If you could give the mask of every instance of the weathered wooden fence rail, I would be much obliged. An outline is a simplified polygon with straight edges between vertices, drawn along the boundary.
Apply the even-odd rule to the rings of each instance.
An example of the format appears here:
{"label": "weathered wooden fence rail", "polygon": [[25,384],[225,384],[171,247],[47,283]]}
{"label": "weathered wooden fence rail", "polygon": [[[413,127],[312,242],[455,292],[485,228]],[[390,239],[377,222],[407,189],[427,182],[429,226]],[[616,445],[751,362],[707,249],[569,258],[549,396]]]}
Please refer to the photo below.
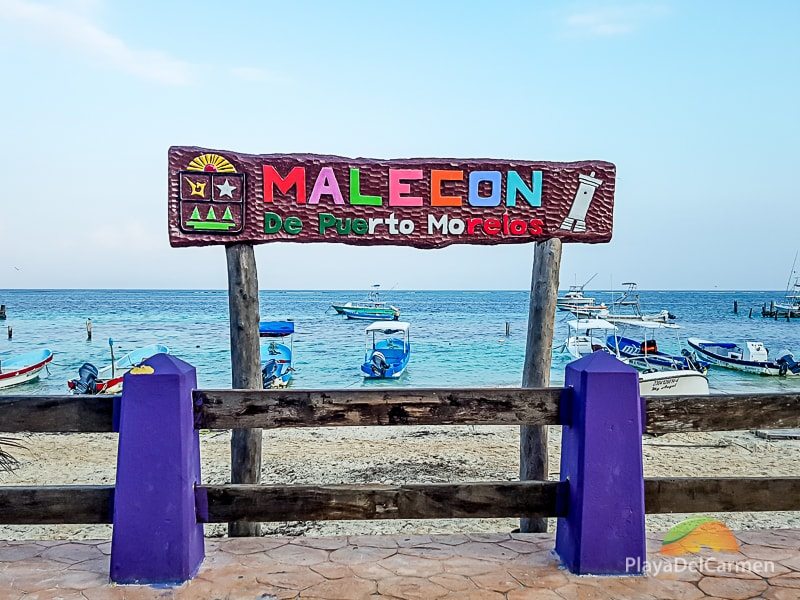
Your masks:
{"label": "weathered wooden fence rail", "polygon": [[[121,432],[116,486],[80,486],[0,487],[0,524],[113,523],[112,578],[120,582],[173,580],[190,577],[202,557],[202,523],[315,520],[491,518],[559,518],[556,548],[567,566],[577,572],[619,572],[621,559],[644,552],[644,513],[800,510],[800,477],[758,478],[642,478],[641,434],[789,427],[800,427],[800,394],[753,394],[639,398],[637,374],[608,356],[595,356],[568,365],[565,388],[325,390],[197,390],[193,368],[172,357],[160,356],[151,359],[154,375],[127,375],[123,396],[0,396],[0,432]],[[512,481],[418,484],[267,485],[249,484],[203,485],[199,468],[199,429],[270,429],[284,427],[395,426],[405,425],[563,425],[561,481]],[[620,540],[606,540],[607,550],[599,554],[584,540],[612,526]],[[634,518],[616,522],[605,506],[622,506]],[[162,540],[157,550],[147,545],[148,536]]]}
{"label": "weathered wooden fence rail", "polygon": [[[565,493],[563,483],[554,481],[506,481],[502,482],[480,482],[389,485],[373,484],[349,485],[204,485],[197,492],[205,494],[208,510],[200,520],[211,523],[223,523],[241,519],[268,522],[330,520],[424,519],[521,517],[528,515],[544,517],[564,517],[564,511],[558,500]],[[692,478],[645,478],[645,507],[648,514],[723,512],[800,511],[800,477],[766,478]],[[114,486],[0,486],[0,523],[19,525],[50,524],[111,524]]]}

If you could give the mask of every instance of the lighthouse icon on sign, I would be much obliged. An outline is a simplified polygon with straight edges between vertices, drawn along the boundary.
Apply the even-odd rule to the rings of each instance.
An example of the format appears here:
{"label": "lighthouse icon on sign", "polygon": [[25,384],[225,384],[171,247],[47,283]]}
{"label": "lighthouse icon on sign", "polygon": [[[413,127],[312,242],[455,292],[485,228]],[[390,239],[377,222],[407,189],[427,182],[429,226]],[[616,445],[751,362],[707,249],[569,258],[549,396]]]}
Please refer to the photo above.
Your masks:
{"label": "lighthouse icon on sign", "polygon": [[579,186],[577,190],[569,213],[561,225],[560,230],[573,231],[577,233],[582,233],[586,231],[586,225],[585,220],[596,189],[604,182],[596,178],[593,170],[590,175],[579,174]]}

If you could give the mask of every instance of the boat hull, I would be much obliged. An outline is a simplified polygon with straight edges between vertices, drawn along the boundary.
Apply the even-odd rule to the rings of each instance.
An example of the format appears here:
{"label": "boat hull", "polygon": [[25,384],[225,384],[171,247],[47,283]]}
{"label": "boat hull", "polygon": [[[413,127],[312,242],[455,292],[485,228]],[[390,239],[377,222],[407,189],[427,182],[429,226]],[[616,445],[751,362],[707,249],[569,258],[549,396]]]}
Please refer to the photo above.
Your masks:
{"label": "boat hull", "polygon": [[17,362],[25,362],[24,355],[12,361],[5,361],[10,367],[3,367],[3,363],[0,362],[0,367],[5,372],[0,372],[0,389],[6,388],[26,383],[34,380],[38,378],[40,373],[53,358],[53,353],[48,350],[36,353],[37,357],[31,359],[31,364],[17,364]]}
{"label": "boat hull", "polygon": [[354,309],[345,308],[338,314],[343,314],[347,318],[353,320],[372,320],[376,321],[387,320],[399,320],[399,312],[395,312],[391,310],[384,310]]}
{"label": "boat hull", "polygon": [[657,371],[649,373],[643,373],[639,374],[640,388],[640,396],[670,396],[693,395],[709,395],[708,379],[701,373],[694,371]]}
{"label": "boat hull", "polygon": [[[362,377],[367,380],[380,379],[398,379],[405,373],[410,357],[410,345],[404,343],[401,339],[393,338],[393,339],[381,341],[372,349],[367,352],[364,362],[361,367]],[[386,362],[385,369],[381,372],[376,370],[373,366],[374,365],[373,358],[376,353],[380,353]]]}

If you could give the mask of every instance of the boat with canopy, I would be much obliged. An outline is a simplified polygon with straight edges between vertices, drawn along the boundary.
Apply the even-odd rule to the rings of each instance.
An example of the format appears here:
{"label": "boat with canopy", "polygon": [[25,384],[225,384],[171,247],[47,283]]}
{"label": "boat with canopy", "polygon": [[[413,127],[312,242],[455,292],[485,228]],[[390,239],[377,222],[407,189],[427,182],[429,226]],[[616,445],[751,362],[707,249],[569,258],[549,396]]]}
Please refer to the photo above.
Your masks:
{"label": "boat with canopy", "polygon": [[[622,324],[623,334],[627,333],[626,329],[637,329],[643,333],[635,338],[614,334],[607,337],[606,344],[609,350],[625,359],[631,365],[643,370],[692,370],[705,374],[708,369],[709,363],[693,356],[691,352],[682,349],[680,354],[671,354],[662,350],[662,346],[656,338],[657,333],[664,332],[673,332],[675,336],[673,343],[674,347],[680,349],[682,344],[677,332],[681,327],[675,324],[650,321],[638,321]],[[638,339],[641,335],[645,339]]]}
{"label": "boat with canopy", "polygon": [[708,379],[698,371],[676,369],[644,367],[639,360],[627,358],[613,348],[609,348],[607,344],[608,339],[616,337],[617,325],[601,319],[578,319],[567,322],[569,333],[563,347],[574,357],[579,358],[598,351],[611,353],[620,360],[639,370],[640,395],[705,395],[709,393]]}
{"label": "boat with canopy", "polygon": [[361,367],[362,374],[365,379],[392,379],[399,378],[406,370],[410,357],[409,322],[379,321],[368,326],[365,330],[365,354],[364,361]]}
{"label": "boat with canopy", "polygon": [[295,331],[294,321],[264,321],[259,324],[259,334],[261,338],[266,338],[270,340],[265,350],[262,350],[262,380],[264,389],[287,387],[293,376],[293,335]]}

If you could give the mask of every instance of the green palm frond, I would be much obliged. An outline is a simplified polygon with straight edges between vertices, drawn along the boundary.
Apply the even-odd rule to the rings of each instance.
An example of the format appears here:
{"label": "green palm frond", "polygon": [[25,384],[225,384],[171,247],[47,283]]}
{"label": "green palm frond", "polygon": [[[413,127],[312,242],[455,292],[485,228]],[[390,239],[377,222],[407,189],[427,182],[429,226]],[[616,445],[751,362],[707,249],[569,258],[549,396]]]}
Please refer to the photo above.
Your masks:
{"label": "green palm frond", "polygon": [[8,438],[0,437],[0,473],[4,472],[9,473],[20,467],[20,461],[10,453],[9,450],[23,450],[27,448],[18,441],[12,438]]}

